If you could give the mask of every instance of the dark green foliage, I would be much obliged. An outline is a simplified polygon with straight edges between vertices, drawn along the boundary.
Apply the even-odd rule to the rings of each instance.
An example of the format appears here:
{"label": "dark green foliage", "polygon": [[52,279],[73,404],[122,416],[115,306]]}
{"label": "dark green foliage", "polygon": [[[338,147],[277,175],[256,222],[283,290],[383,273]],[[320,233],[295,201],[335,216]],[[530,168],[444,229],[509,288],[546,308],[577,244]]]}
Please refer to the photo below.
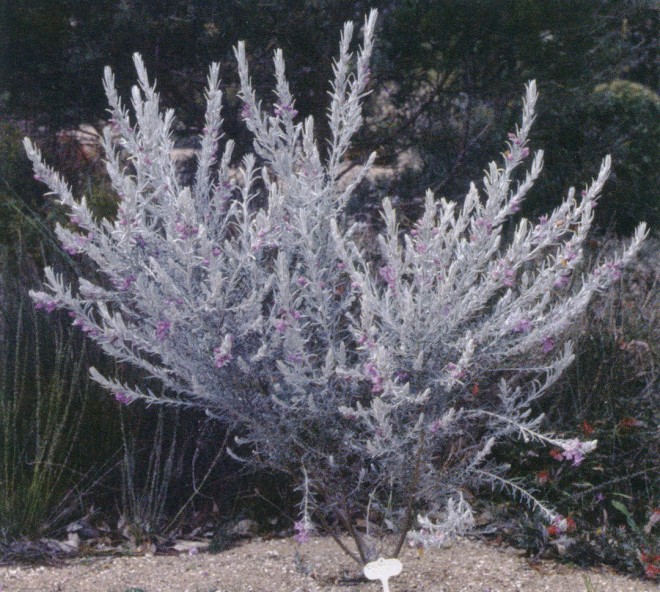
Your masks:
{"label": "dark green foliage", "polygon": [[[238,141],[239,152],[249,148],[249,139],[239,118],[232,48],[239,39],[246,40],[257,90],[270,88],[270,71],[273,48],[282,46],[299,113],[314,115],[318,126],[323,126],[329,70],[327,56],[337,54],[335,32],[345,20],[360,18],[371,6],[381,9],[379,47],[373,76],[372,122],[353,149],[355,158],[377,149],[381,164],[393,164],[404,150],[413,148],[421,167],[381,187],[371,199],[380,199],[384,193],[420,196],[428,186],[451,198],[463,195],[470,180],[479,178],[489,156],[503,149],[499,139],[512,127],[517,98],[524,81],[538,79],[542,98],[535,139],[546,151],[548,172],[526,210],[531,215],[558,204],[565,186],[590,179],[604,154],[615,149],[616,186],[610,207],[600,209],[598,222],[607,226],[615,216],[622,231],[644,216],[651,225],[657,222],[657,184],[646,158],[653,162],[653,151],[639,155],[647,143],[658,150],[653,131],[640,124],[629,125],[639,101],[606,114],[603,95],[594,88],[620,80],[641,84],[650,89],[657,87],[657,45],[658,9],[652,2],[633,0],[560,0],[552,3],[527,0],[380,0],[373,2],[279,0],[272,2],[241,0],[208,2],[199,0],[96,2],[31,0],[6,6],[6,35],[2,39],[4,76],[0,76],[0,99],[11,113],[59,127],[104,119],[105,102],[99,82],[104,65],[113,65],[122,94],[132,79],[131,53],[138,50],[157,79],[165,106],[177,108],[182,136],[190,135],[202,115],[205,64],[220,61],[227,94],[226,131]],[[639,149],[627,151],[618,139],[625,137]],[[394,111],[381,110],[385,101]],[[265,89],[261,97],[271,100]]]}
{"label": "dark green foliage", "polygon": [[631,231],[638,220],[644,220],[656,227],[660,220],[660,133],[660,96],[649,88],[637,83],[618,79],[611,82],[596,85],[585,106],[586,135],[583,152],[600,153],[608,151],[612,154],[614,174],[608,186],[607,199],[603,200],[601,219],[612,219],[620,230]]}
{"label": "dark green foliage", "polygon": [[29,262],[21,251],[3,247],[0,253],[1,291],[0,332],[0,539],[6,542],[21,537],[35,537],[51,534],[67,520],[84,511],[91,488],[105,471],[117,440],[112,437],[113,413],[87,376],[88,365],[98,362],[98,357],[88,351],[80,336],[72,333],[63,318],[46,319],[43,314],[35,310],[26,288],[30,281]]}
{"label": "dark green foliage", "polygon": [[573,544],[562,546],[560,538],[549,532],[546,524],[536,523],[529,515],[523,520],[513,518],[510,535],[517,543],[536,553],[546,551],[582,565],[607,563],[623,571],[643,575],[648,566],[640,560],[641,554],[650,557],[659,555],[660,521],[654,525],[650,521],[660,505],[660,442],[657,429],[660,350],[660,298],[657,291],[658,271],[658,241],[651,241],[636,268],[625,276],[611,293],[596,300],[576,339],[577,360],[551,398],[553,405],[546,408],[547,422],[564,438],[598,439],[598,447],[577,467],[565,461],[557,461],[548,449],[538,449],[529,455],[527,445],[502,448],[498,453],[515,467],[527,484],[536,488],[539,496],[552,502],[560,514],[572,517],[576,527],[567,534]]}
{"label": "dark green foliage", "polygon": [[[654,101],[648,92],[619,98],[627,106],[619,105],[604,117],[602,89],[622,82],[656,86],[654,27],[658,20],[657,6],[641,2],[596,2],[585,0],[544,3],[521,0],[463,2],[459,0],[407,0],[396,4],[383,20],[383,31],[380,37],[381,61],[375,78],[381,81],[373,108],[371,135],[363,139],[365,151],[377,145],[382,164],[394,164],[403,150],[412,149],[419,160],[419,169],[386,185],[381,192],[414,198],[430,187],[452,199],[464,195],[470,181],[480,178],[490,154],[504,150],[500,140],[513,125],[512,112],[521,83],[533,78],[538,80],[541,99],[534,137],[546,154],[546,171],[524,211],[533,216],[559,204],[566,186],[585,183],[594,175],[605,153],[614,152],[615,188],[609,206],[601,208],[596,218],[601,226],[610,225],[614,217],[618,229],[627,231],[644,218],[652,227],[657,221],[657,122],[657,109],[650,106]],[[643,122],[631,119],[632,112],[643,113]],[[639,149],[624,151],[624,140]],[[382,104],[395,107],[385,113]]]}

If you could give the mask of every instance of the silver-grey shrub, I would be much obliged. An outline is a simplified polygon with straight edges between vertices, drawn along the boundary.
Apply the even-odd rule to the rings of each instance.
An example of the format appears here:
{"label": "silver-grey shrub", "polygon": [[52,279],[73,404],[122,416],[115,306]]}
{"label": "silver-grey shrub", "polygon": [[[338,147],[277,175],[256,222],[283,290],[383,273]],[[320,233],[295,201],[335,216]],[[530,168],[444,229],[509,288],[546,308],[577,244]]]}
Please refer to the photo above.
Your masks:
{"label": "silver-grey shrub", "polygon": [[[349,186],[339,183],[346,153],[363,120],[361,103],[368,90],[376,13],[365,19],[362,46],[351,52],[352,24],[344,25],[330,93],[328,150],[318,149],[312,118],[300,121],[286,80],[282,52],[275,52],[275,105],[265,109],[251,86],[244,44],[236,47],[244,121],[254,137],[254,152],[233,169],[231,140],[220,153],[222,96],[217,65],[210,66],[206,116],[194,183],[182,186],[171,158],[173,111],[160,112],[158,96],[138,55],[134,56],[139,84],[132,89],[132,117],[120,101],[109,68],[104,80],[112,117],[103,137],[108,173],[120,202],[116,221],[96,220],[83,199],[75,200],[65,182],[46,165],[30,140],[24,142],[36,174],[70,211],[70,224],[56,229],[66,250],[90,257],[103,276],[100,282],[81,278],[74,288],[47,267],[45,290],[31,294],[39,307],[66,309],[80,327],[110,355],[145,371],[144,384],[125,384],[91,369],[92,376],[121,400],[200,407],[237,433],[235,452],[249,463],[286,472],[300,479],[303,501],[297,536],[303,541],[315,522],[336,536],[342,528],[355,538],[356,550],[344,549],[362,563],[376,556],[382,533],[398,532],[392,553],[397,554],[405,541],[441,544],[473,523],[470,507],[462,492],[477,493],[483,485],[508,489],[561,526],[561,518],[507,476],[490,455],[493,444],[517,439],[560,447],[566,460],[577,465],[596,442],[567,441],[542,432],[531,407],[574,359],[565,337],[595,292],[605,289],[639,248],[646,231],[640,226],[626,252],[588,272],[582,268],[582,247],[590,227],[595,204],[609,173],[610,161],[606,158],[596,180],[577,195],[572,188],[562,205],[536,222],[516,218],[516,212],[542,169],[542,151],[531,155],[527,144],[537,96],[535,83],[527,85],[521,124],[512,131],[501,161],[490,163],[480,190],[473,183],[461,205],[426,194],[424,213],[408,232],[401,229],[390,200],[383,202],[384,230],[375,238],[344,214],[346,203],[374,160],[373,154]],[[151,386],[163,384],[163,396]]]}

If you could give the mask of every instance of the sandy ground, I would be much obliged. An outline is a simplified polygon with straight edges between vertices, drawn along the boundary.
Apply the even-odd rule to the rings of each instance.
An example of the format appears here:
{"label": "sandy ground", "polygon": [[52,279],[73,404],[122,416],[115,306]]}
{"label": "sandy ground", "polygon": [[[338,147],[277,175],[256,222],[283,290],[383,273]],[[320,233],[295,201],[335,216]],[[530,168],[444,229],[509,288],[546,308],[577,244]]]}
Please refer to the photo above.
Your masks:
{"label": "sandy ground", "polygon": [[[379,582],[360,581],[358,568],[331,539],[318,537],[301,546],[292,539],[253,540],[219,554],[183,552],[172,556],[134,556],[83,558],[71,560],[59,567],[0,567],[0,592],[344,592],[379,592],[383,589]],[[416,550],[406,549],[400,558],[403,563],[403,573],[390,580],[390,592],[656,592],[660,587],[652,582],[627,578],[604,569],[592,570],[577,569],[551,562],[531,563],[516,550],[463,539],[448,549],[427,551],[421,558]]]}

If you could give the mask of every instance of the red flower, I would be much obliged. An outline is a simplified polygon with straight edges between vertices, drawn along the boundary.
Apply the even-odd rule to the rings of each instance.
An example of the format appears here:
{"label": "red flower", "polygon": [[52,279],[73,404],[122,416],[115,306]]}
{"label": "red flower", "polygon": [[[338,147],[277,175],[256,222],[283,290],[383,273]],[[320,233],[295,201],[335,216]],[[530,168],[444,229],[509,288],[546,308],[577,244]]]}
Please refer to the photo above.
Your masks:
{"label": "red flower", "polygon": [[638,427],[641,425],[641,422],[637,419],[633,417],[623,417],[619,422],[619,427],[624,429],[628,429]]}
{"label": "red flower", "polygon": [[586,435],[588,435],[594,432],[595,428],[585,420],[583,420],[583,421],[580,427],[581,427],[582,432]]}
{"label": "red flower", "polygon": [[645,574],[649,579],[655,579],[660,577],[660,554],[649,554],[641,552],[639,554],[639,559],[642,564],[644,568]]}
{"label": "red flower", "polygon": [[576,524],[574,520],[569,516],[567,517],[566,518],[566,532],[572,532],[576,530]]}
{"label": "red flower", "polygon": [[542,485],[543,485],[550,481],[551,476],[549,471],[547,470],[542,470],[538,472],[537,471],[536,476],[537,482]]}
{"label": "red flower", "polygon": [[478,383],[474,383],[471,390],[472,396],[476,396],[475,397],[479,394],[480,388]]}
{"label": "red flower", "polygon": [[561,450],[557,448],[554,448],[549,451],[549,455],[556,460],[560,461],[564,459],[563,455]]}
{"label": "red flower", "polygon": [[658,567],[652,564],[647,564],[645,567],[645,575],[650,579],[655,579],[660,577],[660,567]]}

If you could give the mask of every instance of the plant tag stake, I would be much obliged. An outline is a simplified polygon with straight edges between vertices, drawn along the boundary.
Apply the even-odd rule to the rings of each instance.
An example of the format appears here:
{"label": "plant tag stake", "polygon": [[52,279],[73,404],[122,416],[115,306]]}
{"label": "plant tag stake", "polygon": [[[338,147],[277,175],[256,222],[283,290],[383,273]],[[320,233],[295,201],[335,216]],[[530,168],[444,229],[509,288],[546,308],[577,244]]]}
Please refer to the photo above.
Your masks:
{"label": "plant tag stake", "polygon": [[402,570],[402,563],[397,559],[388,559],[380,558],[377,560],[369,563],[364,566],[364,574],[367,579],[372,580],[380,580],[383,586],[383,592],[390,592],[388,582],[389,578],[400,574]]}

